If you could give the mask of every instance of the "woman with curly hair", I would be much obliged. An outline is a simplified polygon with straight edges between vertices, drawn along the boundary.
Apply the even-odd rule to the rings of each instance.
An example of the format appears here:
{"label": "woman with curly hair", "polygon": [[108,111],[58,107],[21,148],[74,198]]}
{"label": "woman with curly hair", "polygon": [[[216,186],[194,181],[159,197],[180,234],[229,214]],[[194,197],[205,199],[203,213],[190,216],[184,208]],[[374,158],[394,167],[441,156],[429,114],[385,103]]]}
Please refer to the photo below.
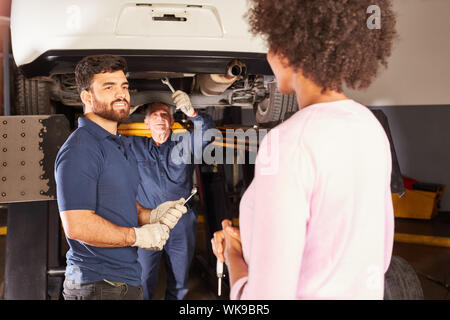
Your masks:
{"label": "woman with curly hair", "polygon": [[[232,299],[383,299],[384,273],[388,268],[392,254],[394,221],[390,187],[391,171],[391,157],[389,141],[381,125],[368,108],[349,98],[343,93],[343,85],[355,89],[366,89],[375,78],[381,65],[386,68],[396,34],[391,0],[251,0],[252,6],[248,15],[252,33],[263,35],[268,43],[269,50],[267,58],[276,78],[279,91],[286,94],[295,93],[300,110],[288,120],[269,132],[261,144],[255,166],[255,177],[242,198],[240,205],[240,230],[231,226],[229,219],[222,222],[223,230],[216,232],[212,241],[214,254],[228,266]],[[381,12],[381,28],[368,28],[368,7],[376,4]],[[269,161],[277,170],[265,170]]]}

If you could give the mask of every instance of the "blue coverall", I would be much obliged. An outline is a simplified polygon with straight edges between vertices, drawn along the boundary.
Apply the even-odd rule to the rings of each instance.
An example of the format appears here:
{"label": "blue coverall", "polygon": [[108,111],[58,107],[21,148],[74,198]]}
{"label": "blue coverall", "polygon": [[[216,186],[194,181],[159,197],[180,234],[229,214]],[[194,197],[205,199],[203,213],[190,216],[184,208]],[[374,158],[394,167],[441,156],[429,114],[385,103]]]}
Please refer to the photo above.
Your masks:
{"label": "blue coverall", "polygon": [[[141,182],[138,188],[137,202],[145,208],[155,208],[160,204],[166,201],[177,200],[182,197],[186,198],[190,195],[193,185],[193,175],[195,163],[199,163],[203,150],[213,139],[205,139],[204,135],[207,129],[216,128],[211,116],[198,114],[197,116],[190,118],[194,125],[194,132],[176,134],[172,132],[166,141],[157,147],[152,138],[140,137],[133,137],[132,149],[136,155]],[[144,300],[152,299],[158,276],[158,269],[163,250],[166,254],[167,286],[165,298],[169,300],[182,300],[188,292],[187,283],[190,265],[194,253],[197,222],[196,215],[193,209],[188,207],[188,212],[182,216],[176,225],[170,232],[170,236],[162,251],[150,251],[142,249],[138,249],[138,258],[142,268],[142,284],[144,291]],[[180,164],[181,156],[185,160]]]}

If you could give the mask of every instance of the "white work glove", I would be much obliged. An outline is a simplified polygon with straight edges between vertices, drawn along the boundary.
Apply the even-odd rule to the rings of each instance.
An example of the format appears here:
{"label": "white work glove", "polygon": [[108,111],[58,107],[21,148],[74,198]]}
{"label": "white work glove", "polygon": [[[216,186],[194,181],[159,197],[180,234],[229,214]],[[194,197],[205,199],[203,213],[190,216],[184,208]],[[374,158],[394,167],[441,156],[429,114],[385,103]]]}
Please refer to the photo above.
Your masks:
{"label": "white work glove", "polygon": [[183,204],[185,200],[183,197],[178,200],[174,201],[168,201],[161,204],[151,211],[150,216],[149,223],[160,223],[170,228],[168,229],[173,229],[176,224],[183,214],[187,212],[187,208]]}
{"label": "white work glove", "polygon": [[179,109],[189,117],[192,117],[196,115],[196,111],[193,107],[188,94],[180,90],[176,90],[172,95],[172,98],[177,110]]}
{"label": "white work glove", "polygon": [[166,242],[169,237],[169,232],[170,232],[169,228],[165,225],[158,223],[154,223],[152,224],[147,224],[143,226],[138,228],[134,228],[136,241],[132,246],[134,246],[148,250],[154,250],[158,251],[162,250]]}

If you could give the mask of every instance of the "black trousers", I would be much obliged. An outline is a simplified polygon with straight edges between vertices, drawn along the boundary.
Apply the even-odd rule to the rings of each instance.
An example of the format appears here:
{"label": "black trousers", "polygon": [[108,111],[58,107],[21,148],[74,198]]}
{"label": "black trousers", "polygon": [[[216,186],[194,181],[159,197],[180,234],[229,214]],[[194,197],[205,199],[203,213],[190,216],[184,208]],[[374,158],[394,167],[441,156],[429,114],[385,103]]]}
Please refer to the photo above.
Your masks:
{"label": "black trousers", "polygon": [[72,280],[65,278],[63,294],[65,300],[143,300],[143,291],[141,286],[136,287],[125,283],[119,282],[102,281],[90,283],[77,283]]}

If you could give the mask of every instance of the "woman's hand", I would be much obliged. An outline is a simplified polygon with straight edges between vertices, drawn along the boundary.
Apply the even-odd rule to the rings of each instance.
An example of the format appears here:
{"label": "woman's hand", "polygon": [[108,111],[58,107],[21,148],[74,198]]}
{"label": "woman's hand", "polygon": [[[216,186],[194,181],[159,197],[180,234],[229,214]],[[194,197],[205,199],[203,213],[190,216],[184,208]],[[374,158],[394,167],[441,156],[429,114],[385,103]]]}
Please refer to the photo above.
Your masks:
{"label": "woman's hand", "polygon": [[214,233],[214,236],[211,240],[213,252],[218,259],[222,262],[225,262],[228,266],[231,258],[235,256],[239,256],[242,257],[242,247],[240,233],[239,229],[233,227],[231,221],[227,219],[222,221],[222,229]]}
{"label": "woman's hand", "polygon": [[230,220],[226,219],[222,221],[222,230],[215,232],[214,236],[211,240],[213,251],[217,258],[222,262],[226,263],[228,270],[230,284],[230,288],[241,278],[248,276],[248,267],[243,257],[242,245],[239,228],[233,228]]}

